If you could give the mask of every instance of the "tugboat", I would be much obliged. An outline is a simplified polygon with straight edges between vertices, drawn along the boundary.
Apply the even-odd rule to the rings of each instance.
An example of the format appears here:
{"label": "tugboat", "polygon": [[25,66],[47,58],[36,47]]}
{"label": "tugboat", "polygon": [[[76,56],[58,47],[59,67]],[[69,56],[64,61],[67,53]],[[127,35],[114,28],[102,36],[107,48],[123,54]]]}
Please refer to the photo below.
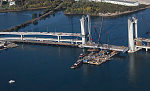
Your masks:
{"label": "tugboat", "polygon": [[79,57],[79,59],[81,59],[86,56],[86,54],[82,54],[82,52]]}
{"label": "tugboat", "polygon": [[85,57],[85,55],[84,54],[80,54],[80,55],[76,63],[75,63],[69,68],[73,69],[77,68],[79,66],[83,63],[83,57]]}
{"label": "tugboat", "polygon": [[84,60],[81,59],[77,60],[76,64],[75,62],[74,65],[71,66],[70,68],[73,69],[77,68],[79,66],[84,62],[82,61]]}

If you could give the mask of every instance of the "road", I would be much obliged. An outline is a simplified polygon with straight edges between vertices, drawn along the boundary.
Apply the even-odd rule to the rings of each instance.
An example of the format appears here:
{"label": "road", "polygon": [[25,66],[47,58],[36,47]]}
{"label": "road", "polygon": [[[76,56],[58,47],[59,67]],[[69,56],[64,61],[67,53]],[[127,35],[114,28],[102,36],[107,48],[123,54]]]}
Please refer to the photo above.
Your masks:
{"label": "road", "polygon": [[150,0],[125,0],[128,1],[137,1],[141,4],[150,4]]}

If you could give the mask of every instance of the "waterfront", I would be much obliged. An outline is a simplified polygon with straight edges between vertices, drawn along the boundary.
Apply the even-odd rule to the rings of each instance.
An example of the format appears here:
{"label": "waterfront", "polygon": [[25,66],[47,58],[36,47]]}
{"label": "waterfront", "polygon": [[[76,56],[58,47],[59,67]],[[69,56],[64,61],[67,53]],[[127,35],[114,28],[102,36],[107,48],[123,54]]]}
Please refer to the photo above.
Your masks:
{"label": "waterfront", "polygon": [[[149,86],[150,74],[149,70],[150,68],[150,63],[149,59],[150,57],[150,53],[144,50],[138,52],[134,54],[122,54],[113,58],[112,60],[99,66],[91,65],[84,65],[80,68],[75,70],[71,70],[70,67],[76,60],[78,56],[83,50],[78,48],[60,47],[56,47],[35,45],[19,44],[21,45],[17,48],[0,51],[1,64],[0,65],[0,90],[5,91],[34,91],[32,90],[41,91],[63,91],[70,90],[75,91],[77,90],[82,91],[86,90],[87,91],[92,91],[90,90],[98,91],[102,90],[107,91],[113,90],[114,91],[121,91],[119,90],[125,91],[129,90],[133,91],[150,90]],[[21,30],[22,31],[34,31],[63,32],[80,32],[80,24],[79,20],[82,16],[75,16],[71,17],[63,15],[62,11],[55,14],[56,15],[41,21],[36,25],[31,25]],[[107,42],[106,41],[106,32],[110,32],[109,38],[110,37],[109,44],[123,45],[127,46],[127,19],[133,15],[127,15],[129,16],[124,16],[113,18],[108,18],[104,19],[104,30],[102,34],[103,43]],[[150,30],[149,29],[150,22],[149,18],[150,9],[135,14],[139,20],[139,36],[148,37],[145,33]],[[92,17],[92,25],[94,25],[98,28],[100,23],[101,17]],[[15,79],[16,83],[11,85],[7,82],[11,79]],[[24,22],[23,18],[18,18],[19,22]],[[32,17],[29,12],[28,19]],[[71,21],[74,23],[72,27]],[[94,37],[95,42],[97,37]],[[0,27],[4,27],[7,25],[4,25]]]}

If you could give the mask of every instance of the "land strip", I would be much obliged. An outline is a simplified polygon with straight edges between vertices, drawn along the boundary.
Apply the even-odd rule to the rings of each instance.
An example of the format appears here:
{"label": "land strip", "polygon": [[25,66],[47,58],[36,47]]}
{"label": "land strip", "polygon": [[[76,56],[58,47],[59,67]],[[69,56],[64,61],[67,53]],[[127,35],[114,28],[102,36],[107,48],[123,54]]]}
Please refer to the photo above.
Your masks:
{"label": "land strip", "polygon": [[51,10],[44,14],[39,17],[35,18],[36,19],[29,20],[22,24],[12,27],[8,29],[1,30],[1,32],[9,32],[16,31],[29,25],[30,24],[37,22],[42,19],[50,15],[51,14],[52,14],[58,10],[62,7],[63,3],[61,3],[53,10]]}

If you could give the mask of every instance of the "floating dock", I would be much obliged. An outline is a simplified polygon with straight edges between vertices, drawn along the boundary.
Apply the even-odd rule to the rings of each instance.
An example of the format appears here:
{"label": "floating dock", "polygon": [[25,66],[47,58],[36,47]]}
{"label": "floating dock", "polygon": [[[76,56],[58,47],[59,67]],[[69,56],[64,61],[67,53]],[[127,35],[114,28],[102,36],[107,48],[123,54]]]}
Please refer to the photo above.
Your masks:
{"label": "floating dock", "polygon": [[10,42],[2,41],[0,41],[0,50],[5,50],[5,49],[18,47],[18,45],[14,43]]}
{"label": "floating dock", "polygon": [[80,66],[80,64],[85,63],[86,64],[99,65],[105,62],[111,60],[109,59],[116,55],[120,53],[117,51],[103,50],[100,51],[96,52],[90,52],[89,54],[82,56],[80,54],[79,58],[76,63],[73,63],[75,64],[71,66],[71,69],[74,69]]}
{"label": "floating dock", "polygon": [[91,53],[87,56],[83,58],[83,63],[94,64],[95,65],[99,65],[109,60],[110,60],[110,58],[114,56],[120,52],[115,51],[103,50],[101,51],[100,51],[97,53]]}

